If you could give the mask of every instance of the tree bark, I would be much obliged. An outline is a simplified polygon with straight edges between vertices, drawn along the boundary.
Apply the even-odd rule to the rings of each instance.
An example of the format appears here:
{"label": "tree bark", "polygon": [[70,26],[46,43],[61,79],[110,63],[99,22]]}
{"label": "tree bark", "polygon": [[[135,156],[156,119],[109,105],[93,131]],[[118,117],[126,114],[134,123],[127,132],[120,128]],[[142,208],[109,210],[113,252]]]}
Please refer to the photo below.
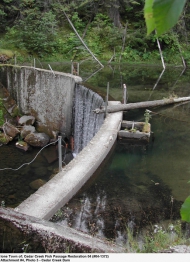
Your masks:
{"label": "tree bark", "polygon": [[[179,98],[175,98],[159,100],[151,101],[139,102],[135,103],[123,104],[114,105],[110,106],[107,106],[107,113],[112,113],[122,111],[126,111],[134,109],[143,108],[147,108],[151,107],[162,106],[170,104],[183,102],[188,101],[190,101],[190,97],[183,97]],[[103,113],[105,112],[105,108],[98,108],[93,111],[96,113]]]}

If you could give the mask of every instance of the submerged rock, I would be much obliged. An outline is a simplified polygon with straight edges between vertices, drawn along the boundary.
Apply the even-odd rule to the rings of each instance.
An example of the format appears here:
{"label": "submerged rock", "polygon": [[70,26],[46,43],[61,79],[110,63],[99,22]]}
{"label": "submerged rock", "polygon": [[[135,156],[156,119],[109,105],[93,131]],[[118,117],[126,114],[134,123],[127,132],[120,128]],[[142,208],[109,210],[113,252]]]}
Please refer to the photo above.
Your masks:
{"label": "submerged rock", "polygon": [[43,155],[46,159],[49,164],[53,163],[54,162],[58,159],[58,152],[56,147],[54,146],[49,146],[45,149],[47,150],[44,150],[42,154],[43,154]]}
{"label": "submerged rock", "polygon": [[36,176],[41,177],[48,175],[47,174],[47,167],[43,166],[40,166],[36,168],[33,168],[33,172]]}
{"label": "submerged rock", "polygon": [[37,180],[32,181],[29,185],[32,189],[37,190],[38,189],[46,183],[46,181],[41,179],[37,179]]}
{"label": "submerged rock", "polygon": [[30,145],[36,147],[43,147],[48,144],[48,143],[50,139],[48,135],[44,133],[30,133],[32,134],[28,134],[25,138],[24,140]]}

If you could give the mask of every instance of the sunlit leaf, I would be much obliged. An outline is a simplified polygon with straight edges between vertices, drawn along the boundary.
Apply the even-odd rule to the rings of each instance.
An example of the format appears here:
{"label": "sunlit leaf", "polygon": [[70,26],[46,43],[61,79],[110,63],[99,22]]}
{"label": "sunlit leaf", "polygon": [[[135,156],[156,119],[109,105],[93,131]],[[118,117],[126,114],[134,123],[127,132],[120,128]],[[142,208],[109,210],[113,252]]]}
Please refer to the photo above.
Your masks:
{"label": "sunlit leaf", "polygon": [[160,35],[164,33],[173,27],[177,22],[183,10],[186,0],[154,0],[153,7],[153,15],[155,23],[156,30],[158,35]]}
{"label": "sunlit leaf", "polygon": [[144,10],[144,15],[146,23],[147,31],[148,36],[155,28],[155,24],[153,16],[153,4],[154,0],[146,0]]}
{"label": "sunlit leaf", "polygon": [[147,28],[147,32],[148,36],[153,30],[156,30],[158,36],[159,36],[167,31],[173,27],[177,22],[183,10],[186,0],[147,0],[145,1],[145,5],[144,14]]}
{"label": "sunlit leaf", "polygon": [[188,197],[187,198],[183,204],[180,210],[181,219],[184,221],[189,222],[190,222],[190,196]]}

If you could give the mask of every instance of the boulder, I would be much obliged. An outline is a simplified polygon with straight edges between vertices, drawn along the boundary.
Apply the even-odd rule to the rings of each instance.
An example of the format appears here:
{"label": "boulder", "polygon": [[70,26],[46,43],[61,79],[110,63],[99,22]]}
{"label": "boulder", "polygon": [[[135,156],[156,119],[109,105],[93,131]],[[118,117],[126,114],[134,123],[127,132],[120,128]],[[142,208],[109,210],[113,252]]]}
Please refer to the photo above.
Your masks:
{"label": "boulder", "polygon": [[11,141],[12,141],[13,138],[6,135],[7,134],[1,133],[0,134],[0,144],[7,144]]}
{"label": "boulder", "polygon": [[18,107],[15,100],[11,97],[9,96],[10,97],[6,98],[7,99],[3,101],[3,104],[6,109],[9,113],[10,115],[14,117],[14,116],[18,115],[19,111]]}
{"label": "boulder", "polygon": [[30,125],[26,125],[22,127],[20,131],[21,137],[24,139],[28,134],[36,132],[35,131],[35,127]]}
{"label": "boulder", "polygon": [[16,147],[25,151],[27,151],[29,149],[29,145],[24,141],[19,141],[16,143]]}
{"label": "boulder", "polygon": [[27,116],[26,115],[22,116],[18,121],[18,124],[23,125],[33,125],[35,121],[35,117],[33,116]]}
{"label": "boulder", "polygon": [[52,131],[51,135],[49,136],[51,137],[50,142],[52,142],[57,141],[58,133],[58,131]]}
{"label": "boulder", "polygon": [[17,136],[20,132],[16,127],[11,124],[7,122],[2,126],[4,127],[4,131],[6,134],[7,135],[13,138]]}
{"label": "boulder", "polygon": [[43,147],[48,144],[48,143],[50,139],[48,135],[44,133],[38,133],[34,132],[36,133],[31,133],[26,136],[24,140],[26,142],[30,145],[36,147]]}

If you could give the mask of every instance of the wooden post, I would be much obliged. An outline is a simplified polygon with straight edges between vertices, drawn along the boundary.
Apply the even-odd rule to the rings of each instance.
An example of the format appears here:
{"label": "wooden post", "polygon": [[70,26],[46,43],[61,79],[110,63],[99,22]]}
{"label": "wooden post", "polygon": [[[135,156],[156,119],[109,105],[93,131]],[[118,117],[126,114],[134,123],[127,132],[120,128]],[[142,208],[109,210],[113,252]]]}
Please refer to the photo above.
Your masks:
{"label": "wooden post", "polygon": [[71,67],[71,74],[75,75],[79,75],[79,63],[77,62],[72,62]]}

